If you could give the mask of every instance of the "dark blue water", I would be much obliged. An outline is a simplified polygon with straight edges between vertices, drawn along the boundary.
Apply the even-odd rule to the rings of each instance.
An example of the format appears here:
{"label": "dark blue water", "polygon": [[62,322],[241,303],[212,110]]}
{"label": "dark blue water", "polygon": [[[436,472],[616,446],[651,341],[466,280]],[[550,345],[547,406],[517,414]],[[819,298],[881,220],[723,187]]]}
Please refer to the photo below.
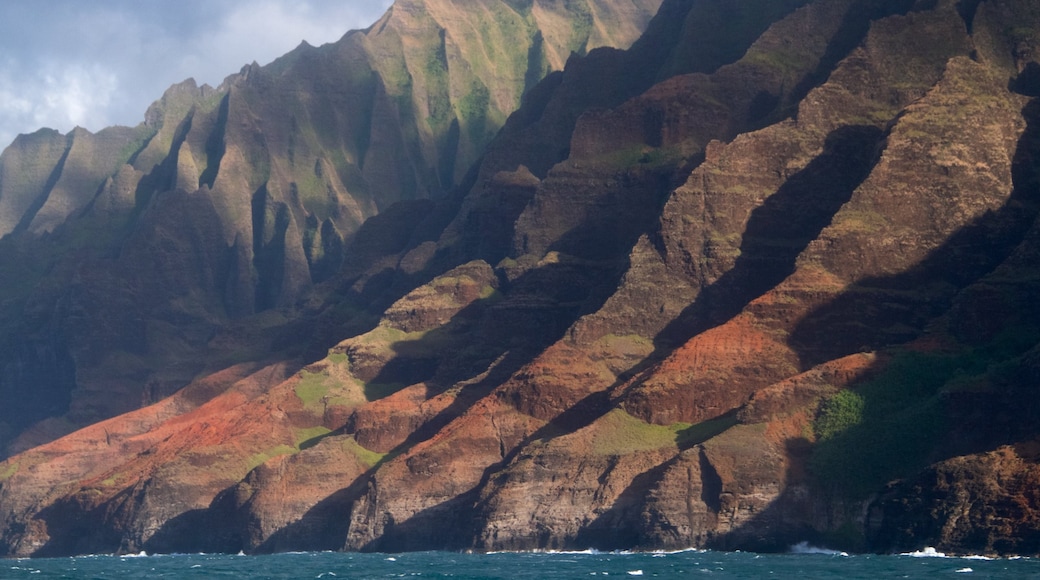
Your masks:
{"label": "dark blue water", "polygon": [[822,578],[876,579],[883,578],[953,578],[971,580],[986,578],[1040,578],[1040,559],[979,559],[900,556],[845,555],[826,553],[757,555],[759,554],[691,551],[665,554],[635,553],[528,553],[464,554],[437,552],[395,554],[300,553],[263,556],[190,555],[120,557],[98,556],[57,559],[0,560],[0,579],[133,579],[156,578],[181,579],[232,578],[278,579],[324,578],[375,579],[398,578],[506,579],[565,578],[571,579],[610,578],[795,578],[799,580]]}

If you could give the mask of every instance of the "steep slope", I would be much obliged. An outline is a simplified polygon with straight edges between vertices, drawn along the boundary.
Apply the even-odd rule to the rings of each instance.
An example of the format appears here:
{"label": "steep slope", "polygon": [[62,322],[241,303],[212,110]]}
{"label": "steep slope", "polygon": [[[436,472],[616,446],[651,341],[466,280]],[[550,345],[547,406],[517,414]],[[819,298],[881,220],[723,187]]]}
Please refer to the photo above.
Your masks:
{"label": "steep slope", "polygon": [[[1036,385],[1040,326],[1035,302],[1040,172],[1037,131],[1040,11],[1026,0],[791,0],[667,0],[631,50],[594,50],[530,89],[455,196],[398,203],[366,221],[344,246],[344,264],[272,340],[302,342],[309,333],[340,340],[305,368],[259,357],[208,376],[158,403],[16,455],[0,464],[0,545],[8,555],[48,555],[108,551],[201,551],[634,548],[781,549],[802,539],[855,550],[905,550],[931,545],[954,552],[1035,553],[1038,534]],[[162,280],[177,264],[168,262],[141,280]]]}
{"label": "steep slope", "polygon": [[19,137],[0,157],[0,266],[7,284],[0,290],[0,345],[0,438],[1,447],[29,428],[11,449],[20,450],[89,423],[159,400],[190,382],[198,373],[281,349],[268,338],[314,287],[338,272],[359,225],[401,200],[443,197],[472,165],[529,86],[565,64],[567,56],[605,45],[627,46],[635,40],[657,8],[660,0],[584,0],[576,2],[401,0],[368,30],[349,33],[336,43],[317,48],[305,44],[266,67],[250,65],[215,89],[188,81],[172,88],[150,108],[139,128],[109,128],[94,135],[79,128],[65,137],[49,130]]}

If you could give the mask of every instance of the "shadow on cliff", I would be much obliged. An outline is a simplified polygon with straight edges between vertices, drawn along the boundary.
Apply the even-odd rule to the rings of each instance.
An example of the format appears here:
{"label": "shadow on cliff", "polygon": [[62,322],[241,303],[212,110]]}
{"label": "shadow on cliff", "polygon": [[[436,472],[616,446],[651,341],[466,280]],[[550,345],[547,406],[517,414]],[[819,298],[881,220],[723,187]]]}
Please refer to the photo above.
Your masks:
{"label": "shadow on cliff", "polygon": [[826,81],[841,61],[857,47],[861,46],[873,22],[891,16],[908,14],[919,3],[914,0],[860,0],[852,4],[846,13],[838,29],[832,36],[815,69],[801,80],[793,89],[787,101],[794,104],[795,110],[812,89]]}
{"label": "shadow on cliff", "polygon": [[906,342],[919,336],[928,322],[949,309],[957,293],[1000,265],[1022,241],[1037,216],[1040,199],[1040,100],[1033,98],[1022,111],[1027,126],[1018,143],[1012,162],[1012,193],[1000,209],[988,212],[956,232],[915,266],[896,275],[859,280],[847,291],[815,309],[803,318],[791,334],[789,342],[801,356],[803,368],[864,350],[872,350]]}
{"label": "shadow on cliff", "polygon": [[376,468],[372,468],[344,488],[321,500],[299,519],[279,530],[257,546],[252,535],[258,533],[259,524],[250,518],[248,501],[243,505],[238,505],[238,483],[217,494],[208,508],[189,511],[167,521],[142,547],[149,553],[191,553],[206,552],[237,553],[243,551],[254,553],[270,553],[290,551],[331,551],[342,550],[350,522],[349,514],[351,505],[366,492]]}
{"label": "shadow on cliff", "polygon": [[[745,235],[741,257],[731,272],[705,291],[699,304],[695,303],[684,314],[685,324],[677,321],[658,336],[654,353],[603,391],[592,393],[556,417],[503,456],[502,461],[487,467],[480,483],[468,493],[419,514],[400,526],[400,533],[412,533],[438,526],[447,517],[454,517],[454,524],[470,542],[475,538],[480,490],[530,442],[579,429],[590,424],[613,407],[612,393],[634,374],[660,360],[688,338],[735,315],[750,301],[776,284],[793,271],[795,258],[819,233],[867,174],[877,159],[881,131],[872,127],[848,127],[834,132],[826,141],[825,151],[751,214]],[[638,514],[640,498],[655,485],[667,468],[665,464],[638,476],[612,505],[566,546],[553,544],[554,539],[531,537],[532,545],[514,546],[518,549],[547,548],[584,548],[613,549],[637,545],[638,533],[619,523],[634,522]],[[585,228],[568,233],[554,248],[580,251],[588,247],[590,234]],[[631,229],[621,228],[619,232],[630,248],[648,225],[636,218]],[[465,539],[457,545],[431,544],[417,548],[446,547],[459,549],[472,547]],[[593,302],[600,305],[611,293],[604,285],[605,295]],[[693,312],[700,316],[699,326],[691,326]],[[683,447],[688,448],[699,441],[685,441]],[[385,548],[389,544],[381,543],[375,549]],[[457,512],[470,514],[460,518]]]}
{"label": "shadow on cliff", "polygon": [[848,126],[836,130],[826,137],[823,151],[803,169],[786,180],[784,184],[751,212],[742,237],[739,256],[732,267],[714,282],[703,288],[697,298],[654,338],[655,350],[649,360],[660,360],[693,337],[736,316],[753,300],[778,284],[794,272],[796,259],[831,221],[834,215],[849,199],[877,162],[884,136],[881,130],[871,126]]}
{"label": "shadow on cliff", "polygon": [[[611,393],[634,374],[660,360],[691,337],[736,315],[751,301],[786,278],[794,269],[795,259],[829,222],[875,165],[885,134],[873,126],[849,126],[835,131],[827,137],[823,153],[790,179],[750,215],[739,257],[733,269],[701,293],[701,297],[655,338],[655,352],[605,391],[593,393],[568,409],[507,453],[499,463],[488,466],[480,483],[468,492],[416,514],[407,521],[388,527],[386,534],[365,549],[391,549],[470,548],[474,530],[473,513],[480,491],[494,474],[510,463],[525,445],[541,437],[549,437],[586,426],[612,408]],[[627,224],[593,220],[565,234],[550,249],[570,254],[597,256],[597,251],[612,255],[617,247],[631,248],[640,234],[650,229],[642,217],[649,204],[643,204],[625,217],[636,217]],[[629,521],[640,497],[655,484],[665,467],[661,466],[637,477],[612,508],[576,540],[580,547],[614,548],[633,545],[632,538],[612,529],[617,522]],[[460,400],[459,408],[449,410],[430,423],[416,439],[426,439],[463,412],[471,403]],[[592,289],[604,294],[586,302],[578,315],[596,311],[617,286],[603,283]],[[595,248],[596,239],[605,230],[617,233],[606,248]],[[501,374],[507,376],[531,360],[526,356]],[[472,400],[485,396],[499,381],[489,381]],[[453,529],[450,538],[434,533],[436,529]],[[662,178],[655,190],[660,191],[669,180]],[[554,341],[539,342],[539,351]],[[659,203],[652,208],[654,217],[659,215]],[[619,280],[623,267],[614,276]]]}
{"label": "shadow on cliff", "polygon": [[[1028,124],[1013,158],[1014,191],[1004,206],[957,232],[914,268],[895,276],[865,280],[855,288],[811,312],[789,336],[805,368],[852,353],[902,344],[920,335],[929,322],[950,309],[956,293],[1000,265],[1022,241],[1037,215],[1038,187],[1040,183],[1040,101],[1034,100],[1022,110]],[[660,359],[687,338],[734,317],[754,299],[792,274],[796,257],[814,239],[870,171],[877,158],[883,135],[873,128],[854,127],[829,136],[826,151],[750,216],[741,255],[732,271],[707,288],[681,318],[658,336],[658,350],[632,373]],[[788,440],[786,454],[799,467],[788,469],[786,490],[769,507],[739,527],[721,534],[716,529],[700,536],[703,545],[719,549],[785,550],[801,540],[852,550],[868,549],[870,541],[854,528],[853,517],[812,500],[805,468],[812,449],[805,440]],[[636,477],[611,508],[599,516],[568,545],[555,547],[613,549],[635,546],[658,547],[656,539],[641,537],[630,528],[640,526],[642,500],[658,483],[669,462]],[[557,419],[572,429],[587,425],[611,405],[607,393],[596,393]],[[865,288],[904,297],[915,292],[926,293],[908,303],[897,300],[877,304],[878,293]],[[816,210],[803,214],[804,203]]]}
{"label": "shadow on cliff", "polygon": [[[735,271],[706,290],[705,303],[690,306],[707,323],[720,323],[793,271],[794,258],[825,225],[871,167],[880,137],[876,130],[852,128],[829,137],[826,151],[773,196],[778,197],[752,213]],[[500,360],[488,376],[464,386],[448,408],[415,431],[394,453],[400,453],[435,434],[562,335],[582,312],[593,311],[600,299],[598,289],[617,284],[622,268],[605,268],[591,277],[567,265],[554,264],[533,270],[503,289],[506,299],[483,299],[460,312],[452,321],[464,325],[482,324],[489,348],[480,361]],[[1036,123],[1040,106],[1034,101],[1025,110],[1029,124],[1015,157],[1014,173],[1016,188],[1008,204],[961,231],[912,271],[893,277],[863,282],[879,288],[909,289],[937,276],[962,288],[1000,263],[1022,238],[1036,212],[1037,164],[1033,156],[1039,142]],[[467,548],[472,540],[473,510],[480,489],[494,473],[512,461],[522,444],[486,469],[483,481],[472,490],[387,527],[383,536],[363,548],[370,550]],[[374,468],[345,488],[320,501],[297,522],[280,531],[259,546],[258,551],[312,548],[341,549],[348,533],[350,507],[368,491]],[[213,531],[244,515],[227,509],[234,486],[220,495],[208,509],[188,512],[167,522],[146,545],[150,551],[237,551],[245,546],[245,536]],[[812,312],[790,336],[807,366],[860,350],[863,343],[859,338],[847,344],[834,340],[834,320],[862,328],[877,321],[875,310],[864,309],[863,296],[851,292]],[[664,470],[656,468],[636,478],[618,501],[578,538],[584,547],[622,548],[634,538],[622,529],[611,533],[610,527],[633,519],[638,499],[654,486]],[[597,392],[553,421],[551,429],[573,429],[589,423],[610,407],[608,394]],[[428,369],[408,379],[435,380],[445,388],[476,374],[474,365],[441,365],[440,373]],[[547,290],[561,293],[550,297],[560,308],[539,321],[531,321],[522,303],[531,296],[543,296]],[[775,504],[745,526],[749,531],[773,521],[791,500],[782,495]],[[521,350],[508,337],[531,323],[540,333]],[[67,534],[55,534],[53,541],[38,554],[57,553],[80,529],[70,524]],[[739,533],[719,536],[718,547],[746,548],[747,536]],[[445,338],[431,332],[417,343],[435,351]],[[680,337],[700,331],[695,327],[668,327]],[[938,313],[949,307],[950,296],[927,313]],[[395,382],[393,367],[375,381]],[[675,339],[659,343],[659,351],[669,351]],[[772,282],[749,280],[756,271]],[[236,533],[244,534],[249,524],[244,521]],[[816,209],[807,215],[797,215],[808,206]],[[897,307],[903,317],[918,315]],[[511,322],[506,316],[511,305],[515,307]],[[707,316],[716,307],[724,314]],[[921,329],[927,317],[914,324]]]}
{"label": "shadow on cliff", "polygon": [[644,545],[644,534],[639,524],[646,499],[655,486],[679,460],[679,455],[653,468],[634,477],[609,508],[579,530],[575,537],[564,545],[554,545],[547,541],[543,541],[542,548],[555,549],[593,549],[605,551],[631,549]]}
{"label": "shadow on cliff", "polygon": [[[702,546],[709,549],[727,551],[739,550],[766,553],[788,552],[801,542],[814,546],[860,552],[866,549],[861,537],[849,528],[843,514],[834,512],[829,505],[818,500],[808,487],[805,480],[806,467],[811,451],[811,443],[803,437],[786,439],[783,444],[788,464],[781,481],[784,491],[764,509],[756,513],[745,523],[725,532],[710,530],[704,535]],[[823,532],[818,529],[823,521],[831,530]],[[720,514],[717,506],[713,513]]]}
{"label": "shadow on cliff", "polygon": [[[544,351],[547,347],[560,340],[581,314],[597,308],[608,295],[603,289],[616,286],[624,269],[612,265],[600,268],[577,267],[566,264],[547,264],[525,274],[504,288],[505,297],[488,304],[478,303],[466,308],[453,319],[481,326],[477,338],[471,336],[466,340],[482,343],[485,350],[478,363],[454,367],[450,364],[441,364],[438,371],[426,379],[428,384],[440,385],[431,396],[455,385],[462,386],[448,406],[409,435],[403,443],[391,452],[390,457],[405,453],[413,446],[434,436]],[[472,489],[445,502],[420,511],[404,521],[388,522],[381,536],[360,547],[367,551],[389,551],[469,548],[472,541],[472,511],[476,495],[490,476],[510,462],[521,446],[494,451],[503,453],[502,459],[486,468],[481,482]],[[441,338],[432,333],[420,340],[436,344]],[[384,375],[375,380],[391,380],[393,375]]]}
{"label": "shadow on cliff", "polygon": [[[416,340],[395,345],[396,355],[368,384],[385,386],[427,383],[432,398],[457,384],[461,385],[448,407],[421,425],[386,456],[392,458],[429,439],[560,338],[581,314],[597,310],[617,285],[627,265],[627,253],[617,252],[602,264],[549,263],[533,269],[514,280],[501,279],[499,292],[466,306],[446,324]],[[330,346],[343,339],[345,326],[349,328],[348,336],[361,334],[375,327],[379,317],[365,315],[385,308],[413,289],[475,256],[494,262],[507,248],[502,244],[439,248],[420,271],[408,274],[392,267],[379,268],[390,256],[397,256],[395,263],[425,242],[433,241],[445,230],[465,197],[461,193],[450,199],[402,203],[364,223],[351,245],[351,257],[335,285],[334,299],[349,305],[345,316],[314,316],[288,326],[276,342],[285,345],[299,341],[307,344],[303,356],[320,359]],[[264,552],[298,549],[343,549],[348,532],[351,507],[373,484],[378,464],[346,487],[321,500],[298,520],[256,545],[249,537],[256,524],[249,520],[249,513],[235,503],[237,484],[221,492],[207,508],[188,511],[165,522],[144,546],[148,551],[171,552],[254,550]],[[463,508],[470,495],[463,495],[402,522],[389,523],[384,534],[363,549],[409,550],[445,547],[451,540],[444,532],[446,522],[469,512]],[[513,203],[480,218],[509,229],[526,203]],[[651,174],[651,188],[661,197],[665,184],[659,174]],[[474,184],[476,172],[472,171],[459,191],[468,191]],[[628,222],[633,244],[638,234]],[[564,237],[574,239],[575,231]]]}
{"label": "shadow on cliff", "polygon": [[[561,337],[581,313],[597,306],[587,302],[599,300],[607,294],[595,289],[618,284],[621,268],[611,267],[591,269],[562,264],[545,264],[504,285],[500,294],[477,300],[454,315],[448,323],[416,340],[395,346],[400,355],[372,379],[371,384],[427,384],[431,398],[453,387],[458,388],[449,405],[409,434],[405,440],[386,455],[394,459],[421,442],[430,439]],[[221,493],[207,509],[189,512],[167,522],[147,546],[162,551],[194,549],[198,545],[233,553],[241,549],[265,552],[301,549],[342,549],[347,540],[353,504],[375,486],[378,464],[346,487],[319,501],[300,518],[253,547],[248,537],[249,514],[234,503],[235,486]],[[472,493],[464,493],[442,504],[424,510],[403,522],[388,522],[381,536],[360,548],[367,551],[391,551],[457,548],[468,546],[467,522],[473,502]],[[210,531],[205,542],[184,541],[199,529]],[[432,357],[409,361],[402,353],[434,353]],[[488,473],[502,466],[505,460],[490,467]],[[227,521],[238,522],[228,533]],[[332,435],[352,436],[344,431]]]}
{"label": "shadow on cliff", "polygon": [[[808,465],[809,473],[790,471],[785,491],[766,509],[739,528],[718,536],[709,546],[724,549],[763,549],[761,532],[783,524],[788,532],[773,548],[784,549],[803,539],[838,549],[897,551],[942,544],[941,537],[914,537],[886,531],[884,520],[873,521],[866,530],[859,518],[862,503],[892,480],[907,477],[930,464],[957,455],[984,452],[1036,436],[1037,405],[1032,403],[1035,375],[1021,356],[1035,346],[1040,322],[1040,309],[1035,304],[1035,282],[1004,280],[1003,309],[961,297],[957,294],[1000,267],[1016,249],[1028,245],[1027,255],[1037,254],[1035,227],[1040,208],[1040,99],[1032,99],[1022,111],[1027,124],[1012,160],[1013,193],[999,210],[988,212],[957,232],[915,266],[899,274],[862,280],[845,292],[809,313],[790,334],[789,342],[799,352],[804,368],[860,351],[893,348],[923,336],[932,322],[944,316],[950,324],[939,328],[964,346],[963,353],[907,353],[867,374],[874,377],[856,389],[864,399],[864,423],[817,444],[800,461]],[[960,423],[974,412],[957,399],[977,400],[970,393],[940,392],[950,379],[999,372],[993,382],[997,389],[978,402],[989,412],[973,423]],[[982,553],[987,545],[960,547]],[[936,517],[923,511],[916,515],[923,521]],[[807,505],[806,495],[824,499]],[[989,317],[982,326],[969,321]],[[956,318],[970,316],[968,323]]]}
{"label": "shadow on cliff", "polygon": [[[879,319],[874,294],[861,292],[863,288],[905,292],[940,279],[944,285],[962,288],[999,265],[1020,241],[1036,214],[1038,127],[1040,108],[1035,100],[1024,111],[1029,124],[1014,158],[1015,191],[1006,206],[962,230],[917,267],[898,276],[862,281],[856,291],[842,295],[810,314],[790,336],[806,367],[860,350],[863,346],[878,348],[916,337],[931,318],[948,309],[954,295],[947,290],[925,302],[922,312],[894,302]],[[825,152],[751,215],[735,271],[711,285],[680,319],[657,337],[655,356],[659,359],[690,337],[733,316],[755,298],[793,272],[794,259],[828,222],[871,168],[881,136],[873,128],[852,128],[829,135]],[[414,433],[396,452],[400,453],[430,436],[471,407],[505,377],[521,367],[559,338],[581,313],[595,308],[594,289],[615,285],[621,269],[610,268],[598,273],[601,278],[585,287],[585,300],[570,296],[543,329],[544,333],[528,348],[516,349],[495,313],[501,314],[505,305],[483,301],[458,315],[463,322],[483,321],[498,333],[485,360],[502,360],[488,377],[463,387],[455,403]],[[389,527],[384,539],[370,544],[365,549],[410,549],[464,547],[477,486],[471,491]],[[347,487],[322,500],[298,521],[262,544],[260,550],[325,547],[341,549],[348,530],[350,505],[367,492],[373,470]],[[193,538],[222,515],[229,489],[209,510],[191,511],[166,523],[149,544],[163,551],[196,551],[203,549]],[[583,543],[620,546],[630,536],[599,535],[617,522],[630,521],[635,503],[654,485],[663,471],[659,466],[636,478],[613,507],[582,538]],[[576,274],[568,266],[554,265],[539,269],[505,289],[507,296],[518,287],[540,288],[562,286],[573,293],[574,287],[558,282]],[[570,428],[591,422],[610,400],[597,393],[559,417],[556,425]],[[775,504],[745,526],[748,531],[767,524],[791,499],[782,494]],[[887,333],[863,336],[859,330],[879,323],[901,324],[912,330],[894,337]],[[231,538],[204,544],[206,551],[218,546],[234,553],[244,542]],[[720,536],[720,546],[737,549],[746,545],[739,535]],[[447,381],[473,376],[459,368],[435,378]],[[515,450],[487,469],[484,481],[515,456]],[[41,548],[40,555],[59,552],[60,543]],[[426,369],[418,374],[434,380],[437,372]],[[66,538],[84,531],[70,526]],[[395,371],[391,370],[378,380],[391,380]],[[851,334],[851,341],[837,340]],[[421,346],[434,348],[434,341]]]}
{"label": "shadow on cliff", "polygon": [[[62,557],[72,555],[111,553],[117,552],[120,545],[120,533],[111,525],[99,526],[97,522],[103,518],[106,511],[105,506],[94,506],[82,497],[75,496],[64,498],[41,510],[37,516],[39,520],[47,523],[48,541],[33,552],[32,558]],[[125,500],[132,494],[128,489],[117,496],[117,500]]]}

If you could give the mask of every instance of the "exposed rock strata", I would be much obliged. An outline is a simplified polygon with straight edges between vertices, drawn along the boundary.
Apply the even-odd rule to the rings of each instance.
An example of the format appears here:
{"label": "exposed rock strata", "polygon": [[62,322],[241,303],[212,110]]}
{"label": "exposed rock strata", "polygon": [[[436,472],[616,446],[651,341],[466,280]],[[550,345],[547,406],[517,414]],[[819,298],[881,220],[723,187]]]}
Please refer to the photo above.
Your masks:
{"label": "exposed rock strata", "polygon": [[[303,305],[308,316],[284,325],[272,342],[298,340],[312,329],[338,342],[306,366],[244,364],[207,377],[154,404],[0,462],[0,544],[6,554],[37,555],[108,551],[348,549],[352,550],[626,548],[783,549],[801,539],[856,550],[906,550],[931,545],[951,552],[1036,553],[1036,440],[1040,408],[1031,402],[1040,367],[1035,271],[1039,245],[1036,75],[1040,11],[1024,0],[909,2],[835,0],[731,3],[711,0],[668,0],[630,51],[595,50],[533,88],[453,197],[435,201],[404,201],[357,226],[341,269]],[[179,200],[155,219],[166,228],[245,210],[263,241],[214,243],[206,226],[189,231],[197,248],[236,247],[276,286],[292,294],[294,274],[273,265],[279,245],[299,223],[269,185],[243,205],[186,191],[160,196]],[[191,305],[207,281],[175,285],[194,272],[172,255],[140,280],[174,286]],[[186,153],[167,163],[169,174],[202,180],[199,161]],[[212,185],[254,165],[226,149]],[[236,332],[264,334],[261,319],[244,319]],[[463,175],[449,164],[437,164],[441,183]],[[241,265],[233,256],[201,253],[204,260]],[[531,11],[535,19],[553,21],[546,5]],[[277,294],[254,293],[254,307]],[[418,19],[412,4],[393,8]],[[702,41],[713,30],[727,42]],[[166,240],[140,237],[142,247]]]}
{"label": "exposed rock strata", "polygon": [[[561,70],[572,53],[582,54],[604,46],[626,47],[639,37],[661,0],[586,0],[567,2],[401,0],[368,30],[350,32],[337,42],[321,47],[301,46],[267,66],[249,65],[214,89],[188,80],[172,87],[146,113],[144,123],[135,128],[115,127],[93,134],[78,128],[65,137],[49,129],[21,136],[0,157],[0,266],[8,283],[0,291],[0,344],[8,345],[0,359],[0,447],[21,450],[90,423],[157,401],[189,383],[195,375],[273,351],[285,357],[284,343],[297,340],[283,319],[300,317],[300,303],[330,291],[317,287],[366,254],[351,243],[363,222],[402,201],[445,197],[463,177],[527,91],[549,72]],[[40,384],[51,404],[19,403],[27,384]],[[377,278],[369,295],[384,292],[386,282]],[[317,340],[323,350],[343,336]],[[289,335],[272,343],[275,332]]]}

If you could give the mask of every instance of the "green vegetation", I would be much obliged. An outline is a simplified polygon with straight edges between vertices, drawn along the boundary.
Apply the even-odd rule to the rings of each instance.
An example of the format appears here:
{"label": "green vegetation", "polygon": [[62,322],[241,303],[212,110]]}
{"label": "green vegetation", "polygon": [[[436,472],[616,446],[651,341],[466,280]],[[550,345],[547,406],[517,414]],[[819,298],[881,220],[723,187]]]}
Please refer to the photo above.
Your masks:
{"label": "green vegetation", "polygon": [[639,354],[644,356],[654,351],[654,347],[652,340],[637,334],[620,335],[608,334],[597,340],[598,344],[615,353],[624,354]]}
{"label": "green vegetation", "polygon": [[843,208],[835,217],[835,225],[847,230],[875,233],[881,231],[890,225],[888,218],[875,211],[864,209],[851,209]]}
{"label": "green vegetation", "polygon": [[364,403],[359,392],[362,386],[359,381],[349,376],[342,378],[329,376],[328,371],[314,372],[305,370],[300,372],[300,380],[295,389],[295,393],[307,409],[313,412],[323,412],[326,405],[337,406],[350,406]]}
{"label": "green vegetation", "polygon": [[451,120],[451,105],[450,101],[448,61],[446,52],[445,33],[435,21],[427,15],[423,13],[424,27],[430,31],[436,31],[440,33],[426,34],[420,40],[423,44],[422,51],[406,55],[418,60],[415,65],[421,78],[416,79],[419,87],[425,86],[425,101],[427,116],[425,120],[433,135],[440,135],[445,131]]}
{"label": "green vegetation", "polygon": [[[262,464],[273,458],[284,455],[292,455],[315,446],[322,440],[333,435],[330,430],[321,426],[295,430],[296,446],[282,444],[253,455],[249,458],[247,465],[247,473]],[[390,458],[390,454],[374,452],[363,447],[351,436],[341,436],[340,441],[343,451],[356,457],[363,464],[368,467],[373,467]]]}
{"label": "green vegetation", "polygon": [[721,434],[738,424],[735,411],[716,418],[692,425],[678,424],[672,427],[676,432],[676,443],[682,449],[686,449],[702,443]]}
{"label": "green vegetation", "polygon": [[744,58],[740,62],[745,65],[760,66],[774,71],[783,77],[791,79],[797,79],[809,72],[814,64],[813,57],[810,52],[801,49],[797,46],[790,46],[787,51],[775,49],[775,47],[765,50],[754,47],[748,51]]}
{"label": "green vegetation", "polygon": [[479,296],[481,300],[494,301],[500,300],[503,296],[497,289],[490,285],[486,285],[481,288]]}
{"label": "green vegetation", "polygon": [[498,270],[508,269],[515,268],[519,265],[516,259],[509,257],[505,257],[496,265],[495,269]]}
{"label": "green vegetation", "polygon": [[[378,68],[378,74],[388,94],[395,97],[411,94],[413,81],[412,77],[403,58],[382,58],[372,64]],[[385,43],[393,43],[394,52],[402,51],[399,37],[392,31],[388,31],[385,35]]]}
{"label": "green vegetation", "polygon": [[446,275],[442,275],[431,281],[430,284],[433,288],[444,289],[448,289],[464,285],[473,285],[476,283],[469,275],[452,276]]}
{"label": "green vegetation", "polygon": [[357,457],[359,461],[370,468],[379,464],[387,458],[389,454],[374,452],[363,447],[352,437],[344,437],[342,443],[344,451]]}
{"label": "green vegetation", "polygon": [[813,426],[813,431],[821,438],[810,460],[810,469],[820,483],[842,495],[856,499],[865,497],[891,480],[908,475],[923,465],[945,429],[945,418],[938,400],[939,390],[958,368],[958,357],[943,354],[905,353],[897,357],[879,377],[861,386],[856,393],[842,391],[821,405],[821,412]]}
{"label": "green vegetation", "polygon": [[444,53],[444,44],[438,44],[435,49],[426,53],[426,59],[422,64],[422,71],[425,77],[426,85],[426,94],[427,122],[435,135],[442,135],[451,119],[451,106],[448,94],[448,80],[447,57]]}
{"label": "green vegetation", "polygon": [[328,392],[328,387],[326,383],[328,377],[321,373],[315,373],[307,371],[301,371],[301,379],[295,388],[295,392],[305,406],[309,407],[318,403]]}
{"label": "green vegetation", "polygon": [[144,125],[139,125],[135,130],[134,138],[124,146],[120,151],[117,157],[118,161],[117,167],[126,163],[136,154],[141,151],[156,134],[157,131]]}
{"label": "green vegetation", "polygon": [[614,409],[598,420],[596,433],[593,442],[593,452],[599,455],[622,455],[674,446],[684,449],[703,442],[722,433],[737,424],[735,414],[732,413],[694,425],[686,423],[677,423],[666,426],[650,424],[634,417],[622,409]]}
{"label": "green vegetation", "polygon": [[861,423],[863,419],[864,400],[862,396],[854,391],[842,390],[832,397],[824,401],[821,405],[817,419],[813,422],[813,427],[817,440],[824,441],[834,437]]}
{"label": "green vegetation", "polygon": [[677,165],[683,160],[683,156],[677,147],[662,147],[652,149],[643,153],[638,159],[638,163],[642,166],[650,168],[669,168]]}
{"label": "green vegetation", "polygon": [[19,464],[17,462],[13,462],[8,464],[0,470],[0,482],[6,481],[16,474],[19,468]]}
{"label": "green vegetation", "polygon": [[407,341],[415,341],[421,339],[427,333],[424,331],[406,332],[400,329],[384,325],[380,325],[370,331],[359,337],[361,344],[368,345],[372,345],[383,342],[390,344]]}
{"label": "green vegetation", "polygon": [[325,426],[320,425],[312,427],[295,430],[296,450],[304,450],[310,448],[329,435],[333,432]]}
{"label": "green vegetation", "polygon": [[490,127],[488,121],[488,115],[490,108],[490,94],[486,86],[478,80],[474,80],[467,92],[463,94],[456,104],[456,115],[467,132],[471,141],[478,145],[482,145],[489,140],[494,131],[498,127]]}
{"label": "green vegetation", "polygon": [[247,461],[246,473],[254,469],[269,460],[278,456],[298,453],[299,448],[283,444],[253,455]]}
{"label": "green vegetation", "polygon": [[819,440],[810,459],[810,469],[819,484],[825,488],[851,499],[861,499],[876,491],[889,481],[907,476],[924,467],[948,429],[948,419],[940,398],[944,392],[983,385],[1006,378],[1018,362],[1019,357],[1040,340],[1040,329],[1028,325],[1007,329],[986,344],[957,352],[928,353],[906,352],[897,355],[880,375],[862,385],[855,391],[841,391],[823,403],[812,428]]}
{"label": "green vegetation", "polygon": [[571,17],[572,29],[570,39],[566,47],[572,52],[582,56],[586,54],[589,40],[595,23],[593,16],[586,3],[573,2],[568,4],[572,10]]}
{"label": "green vegetation", "polygon": [[[306,210],[316,217],[318,223],[333,214],[337,208],[337,199],[330,192],[330,183],[326,173],[332,169],[331,164],[327,165],[325,159],[316,159],[313,168],[309,168],[296,172],[296,181],[294,182],[302,204]],[[342,165],[350,164],[342,151],[335,152],[344,159],[335,160]]]}
{"label": "green vegetation", "polygon": [[597,421],[597,430],[593,442],[593,452],[599,455],[625,455],[641,451],[655,450],[675,444],[678,430],[688,426],[680,424],[674,428],[650,424],[632,416],[622,409],[614,409]]}

